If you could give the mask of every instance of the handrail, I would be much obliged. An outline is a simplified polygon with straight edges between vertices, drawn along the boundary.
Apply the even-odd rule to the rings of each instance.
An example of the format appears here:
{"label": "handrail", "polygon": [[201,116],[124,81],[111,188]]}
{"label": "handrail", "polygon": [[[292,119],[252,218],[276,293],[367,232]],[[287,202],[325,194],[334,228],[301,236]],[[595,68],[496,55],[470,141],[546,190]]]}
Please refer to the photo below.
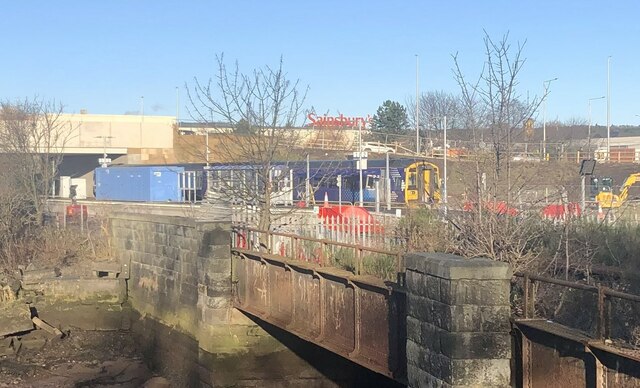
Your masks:
{"label": "handrail", "polygon": [[528,278],[533,281],[537,281],[551,284],[560,285],[569,288],[579,289],[596,293],[601,290],[605,295],[636,302],[640,302],[640,295],[630,294],[615,290],[605,286],[595,286],[576,282],[546,277],[524,272],[518,272],[513,275],[517,277]]}
{"label": "handrail", "polygon": [[[302,236],[290,233],[271,231],[250,227],[241,227],[233,226],[232,231],[235,235],[244,237],[246,243],[251,234],[262,234],[266,235],[266,252],[284,257],[292,258],[300,261],[297,249],[303,241],[318,243],[323,248],[330,246],[334,246],[353,249],[354,253],[355,266],[352,272],[357,275],[363,275],[365,271],[363,253],[367,252],[385,255],[394,258],[395,270],[395,282],[400,285],[404,285],[404,274],[403,253],[400,251],[392,251],[360,245]],[[291,247],[291,255],[274,252],[273,241],[273,236],[280,237],[284,237],[290,239]],[[319,256],[315,258],[320,266],[325,266],[327,257],[324,249],[320,249]],[[381,278],[388,278],[391,273],[384,276],[377,276]],[[242,230],[246,232],[246,235],[241,234]],[[233,241],[233,247],[237,246]]]}
{"label": "handrail", "polygon": [[600,285],[595,286],[564,280],[545,277],[534,274],[523,272],[517,272],[513,276],[524,278],[524,305],[523,307],[525,319],[534,318],[535,302],[535,289],[533,286],[534,282],[553,284],[565,287],[578,289],[597,294],[597,308],[598,312],[596,321],[597,325],[596,334],[599,339],[604,339],[608,334],[611,318],[609,309],[606,309],[607,297],[611,297],[634,302],[640,302],[640,296],[614,290],[608,287]]}
{"label": "handrail", "polygon": [[376,253],[391,255],[396,255],[400,252],[389,251],[381,249],[376,248],[368,247],[362,245],[346,243],[325,239],[320,239],[309,237],[302,236],[295,234],[290,233],[273,231],[269,231],[251,227],[240,227],[234,226],[233,229],[236,230],[244,230],[257,233],[262,233],[273,236],[278,236],[290,238],[295,238],[299,240],[328,244],[334,245],[342,247],[358,249],[371,252]]}

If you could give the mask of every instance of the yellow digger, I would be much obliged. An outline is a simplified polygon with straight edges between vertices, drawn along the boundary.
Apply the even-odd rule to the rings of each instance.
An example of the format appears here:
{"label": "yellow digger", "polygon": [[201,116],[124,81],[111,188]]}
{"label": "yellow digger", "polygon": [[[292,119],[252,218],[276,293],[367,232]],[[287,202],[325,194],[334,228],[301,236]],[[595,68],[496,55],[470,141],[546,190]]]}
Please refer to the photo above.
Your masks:
{"label": "yellow digger", "polygon": [[603,191],[599,192],[595,199],[598,203],[601,208],[618,208],[625,202],[628,197],[630,187],[637,182],[640,178],[640,173],[633,173],[626,179],[621,188],[619,194],[615,194],[611,191]]}

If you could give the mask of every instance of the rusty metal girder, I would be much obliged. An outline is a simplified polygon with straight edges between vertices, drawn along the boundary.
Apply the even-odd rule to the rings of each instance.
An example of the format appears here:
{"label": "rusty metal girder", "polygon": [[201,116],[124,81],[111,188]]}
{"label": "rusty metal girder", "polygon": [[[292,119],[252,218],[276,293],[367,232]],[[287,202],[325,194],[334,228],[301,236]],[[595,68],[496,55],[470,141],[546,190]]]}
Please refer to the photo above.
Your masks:
{"label": "rusty metal girder", "polygon": [[633,351],[616,348],[573,329],[541,319],[515,319],[513,323],[516,335],[521,343],[520,356],[521,379],[516,385],[524,388],[541,386],[550,387],[601,387],[614,386],[635,387],[640,386],[640,357]]}
{"label": "rusty metal girder", "polygon": [[402,307],[404,291],[391,288],[381,280],[370,277],[356,276],[348,272],[332,268],[323,267],[310,263],[288,261],[279,256],[249,252],[236,252],[234,264],[237,283],[236,308],[258,317],[297,336],[327,349],[378,373],[400,380],[405,378],[402,363],[405,358]]}

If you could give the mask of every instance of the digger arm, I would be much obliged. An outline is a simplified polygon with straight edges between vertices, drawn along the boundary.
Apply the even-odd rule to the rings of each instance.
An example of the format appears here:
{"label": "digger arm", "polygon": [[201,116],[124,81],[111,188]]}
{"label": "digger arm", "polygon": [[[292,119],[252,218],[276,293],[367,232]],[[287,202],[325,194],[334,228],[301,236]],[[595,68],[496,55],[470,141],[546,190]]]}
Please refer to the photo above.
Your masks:
{"label": "digger arm", "polygon": [[626,200],[628,196],[629,188],[634,184],[640,179],[640,173],[635,173],[630,175],[625,181],[621,188],[620,193],[616,195],[610,192],[601,192],[596,196],[596,200],[602,208],[617,208],[621,206]]}
{"label": "digger arm", "polygon": [[637,182],[640,177],[640,173],[634,173],[629,176],[624,183],[622,187],[618,196],[618,200],[622,203],[623,202],[627,199],[629,190],[630,187]]}

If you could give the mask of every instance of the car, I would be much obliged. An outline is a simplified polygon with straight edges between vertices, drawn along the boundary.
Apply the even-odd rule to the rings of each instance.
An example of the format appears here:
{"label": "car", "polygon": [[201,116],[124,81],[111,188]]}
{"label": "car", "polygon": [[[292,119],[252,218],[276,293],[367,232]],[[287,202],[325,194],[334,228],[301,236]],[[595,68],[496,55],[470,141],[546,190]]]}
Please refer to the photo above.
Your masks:
{"label": "car", "polygon": [[512,157],[513,162],[514,161],[527,162],[538,162],[540,161],[540,157],[533,156],[533,155],[524,154],[520,154]]}
{"label": "car", "polygon": [[370,152],[375,153],[395,153],[395,149],[382,143],[366,142],[362,144],[362,151]]}

